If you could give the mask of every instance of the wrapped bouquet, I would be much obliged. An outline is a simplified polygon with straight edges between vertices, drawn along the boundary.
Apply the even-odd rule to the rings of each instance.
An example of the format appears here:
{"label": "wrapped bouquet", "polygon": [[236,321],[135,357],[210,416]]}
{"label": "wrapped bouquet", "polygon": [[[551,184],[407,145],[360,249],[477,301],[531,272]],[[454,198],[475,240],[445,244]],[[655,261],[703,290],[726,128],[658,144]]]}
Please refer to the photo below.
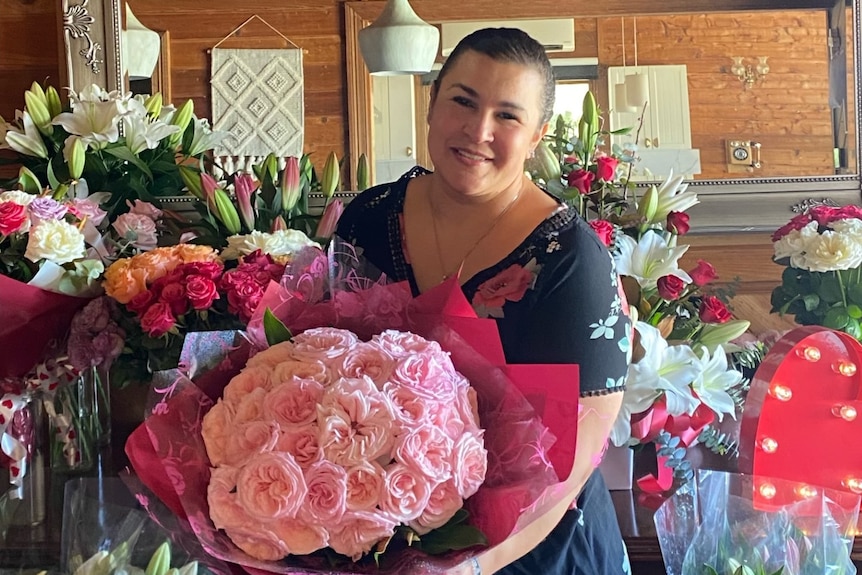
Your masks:
{"label": "wrapped bouquet", "polygon": [[[406,283],[390,284],[353,264],[313,249],[300,253],[289,267],[281,286],[271,285],[249,328],[251,341],[264,348],[288,327],[296,336],[247,358],[251,350],[246,340],[227,337],[187,352],[201,359],[214,359],[196,373],[169,372],[160,376],[173,384],[172,393],[131,437],[126,448],[136,473],[176,514],[187,519],[209,555],[249,568],[281,573],[305,573],[334,565],[337,572],[440,572],[476,553],[476,543],[500,544],[540,516],[563,496],[560,482],[572,469],[578,411],[571,385],[576,379],[576,366],[505,366],[495,323],[478,319],[453,281],[413,299]],[[525,396],[544,410],[539,414]]]}

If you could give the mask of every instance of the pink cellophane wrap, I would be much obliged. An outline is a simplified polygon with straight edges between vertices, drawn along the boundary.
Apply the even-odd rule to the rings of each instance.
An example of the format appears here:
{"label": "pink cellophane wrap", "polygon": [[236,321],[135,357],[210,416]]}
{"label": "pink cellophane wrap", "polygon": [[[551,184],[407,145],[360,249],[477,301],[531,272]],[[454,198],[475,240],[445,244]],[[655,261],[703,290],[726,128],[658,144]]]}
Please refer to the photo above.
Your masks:
{"label": "pink cellophane wrap", "polygon": [[[255,560],[238,549],[223,532],[216,530],[209,518],[206,494],[211,470],[200,431],[202,419],[231,378],[243,367],[251,350],[267,347],[262,327],[263,311],[268,308],[296,334],[312,327],[331,326],[351,330],[364,340],[388,328],[411,332],[438,342],[478,393],[480,421],[490,462],[484,485],[466,503],[471,523],[483,531],[492,546],[500,543],[545,513],[566,492],[561,483],[570,473],[574,458],[578,416],[577,365],[506,365],[495,320],[477,318],[454,278],[414,299],[407,282],[391,283],[364,263],[348,244],[333,241],[328,255],[310,248],[300,253],[288,267],[281,285],[271,284],[248,328],[248,344],[239,333],[233,346],[213,343],[206,354],[197,351],[197,361],[212,366],[214,356],[223,360],[199,376],[175,369],[159,376],[170,385],[170,395],[130,437],[125,449],[138,476],[176,515],[186,518],[207,552],[217,558],[243,566],[247,571],[287,574],[318,573],[440,573],[479,552],[478,548],[431,557],[411,548],[383,556],[380,568],[369,562],[340,565],[335,570],[320,556],[292,556],[278,563]],[[205,332],[185,341],[200,350],[208,346],[199,340],[209,337]]]}
{"label": "pink cellophane wrap", "polygon": [[51,341],[64,337],[76,312],[88,303],[89,299],[49,291],[0,275],[0,351],[0,377],[21,377],[28,373],[41,359]]}

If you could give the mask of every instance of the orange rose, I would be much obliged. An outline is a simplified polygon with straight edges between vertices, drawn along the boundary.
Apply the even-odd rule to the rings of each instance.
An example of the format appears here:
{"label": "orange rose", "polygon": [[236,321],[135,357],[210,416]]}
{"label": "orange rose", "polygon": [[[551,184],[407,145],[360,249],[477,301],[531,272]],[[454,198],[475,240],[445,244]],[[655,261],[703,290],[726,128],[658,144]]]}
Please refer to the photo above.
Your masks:
{"label": "orange rose", "polygon": [[130,259],[122,259],[117,261],[106,270],[104,285],[107,294],[120,303],[125,304],[132,300],[136,295],[147,290],[147,272],[143,269],[136,269],[133,267]]}

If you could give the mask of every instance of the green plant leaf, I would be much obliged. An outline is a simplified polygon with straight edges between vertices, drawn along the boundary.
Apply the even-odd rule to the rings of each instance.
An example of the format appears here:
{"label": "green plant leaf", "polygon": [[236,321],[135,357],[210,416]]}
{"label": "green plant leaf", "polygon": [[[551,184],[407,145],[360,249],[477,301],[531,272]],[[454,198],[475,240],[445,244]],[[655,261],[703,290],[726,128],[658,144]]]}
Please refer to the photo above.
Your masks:
{"label": "green plant leaf", "polygon": [[805,307],[806,311],[811,311],[816,310],[820,303],[820,298],[818,294],[807,294],[803,296],[803,300]]}
{"label": "green plant leaf", "polygon": [[855,304],[862,305],[862,283],[855,283],[857,284],[850,285],[847,290],[848,294],[848,298]]}
{"label": "green plant leaf", "polygon": [[843,330],[847,325],[850,320],[850,318],[846,310],[843,306],[839,306],[830,309],[825,315],[823,321],[824,326],[832,329]]}
{"label": "green plant leaf", "polygon": [[829,275],[822,278],[819,288],[817,292],[823,300],[829,303],[834,303],[842,301],[842,292],[840,284],[837,277],[833,275]]}
{"label": "green plant leaf", "polygon": [[121,160],[127,161],[135,166],[146,175],[149,180],[153,180],[153,174],[148,166],[126,146],[117,146],[103,149],[105,152]]}
{"label": "green plant leaf", "polygon": [[290,330],[275,316],[268,307],[264,313],[263,322],[267,343],[272,346],[285,341],[289,341],[292,337]]}

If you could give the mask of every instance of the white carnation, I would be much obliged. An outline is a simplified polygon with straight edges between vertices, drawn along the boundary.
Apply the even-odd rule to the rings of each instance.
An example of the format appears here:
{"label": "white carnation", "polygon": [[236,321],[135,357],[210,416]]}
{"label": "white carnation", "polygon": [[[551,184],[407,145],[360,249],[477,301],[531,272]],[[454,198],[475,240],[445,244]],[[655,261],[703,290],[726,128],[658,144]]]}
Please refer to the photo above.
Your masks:
{"label": "white carnation", "polygon": [[44,259],[60,265],[85,257],[85,238],[78,228],[62,220],[43,220],[30,229],[25,257],[34,262]]}
{"label": "white carnation", "polygon": [[825,231],[819,237],[819,241],[812,243],[806,253],[804,259],[806,269],[816,272],[824,272],[838,270],[854,269],[862,264],[862,246],[859,241],[847,235],[830,231]]}
{"label": "white carnation", "polygon": [[287,229],[268,233],[257,231],[244,235],[236,235],[228,237],[228,246],[221,254],[223,259],[227,260],[236,259],[242,256],[250,254],[258,250],[273,257],[289,256],[307,246],[321,247],[320,245],[310,239],[301,230]]}

